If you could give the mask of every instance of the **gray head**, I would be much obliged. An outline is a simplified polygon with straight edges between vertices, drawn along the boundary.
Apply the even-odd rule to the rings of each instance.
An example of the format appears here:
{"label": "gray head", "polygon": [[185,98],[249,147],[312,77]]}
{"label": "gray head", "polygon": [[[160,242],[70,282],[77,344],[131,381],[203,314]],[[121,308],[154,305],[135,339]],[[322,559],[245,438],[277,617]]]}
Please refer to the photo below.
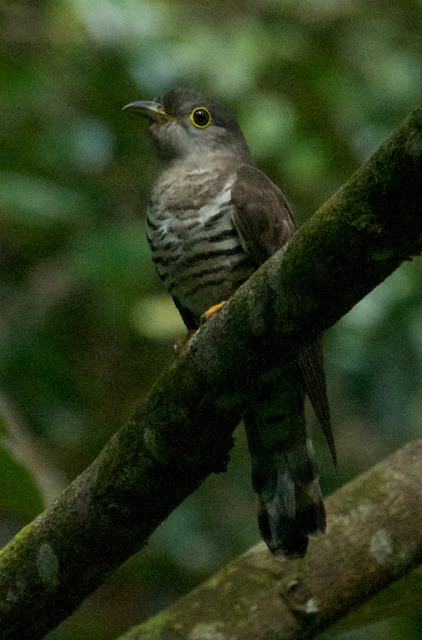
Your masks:
{"label": "gray head", "polygon": [[149,129],[152,136],[161,151],[168,158],[185,158],[191,155],[202,155],[206,153],[222,150],[228,153],[232,152],[243,157],[245,161],[250,161],[250,153],[244,136],[235,118],[226,107],[217,101],[206,97],[191,89],[173,88],[160,95],[156,101],[138,101],[126,105],[123,109],[129,109],[149,119],[151,123]]}

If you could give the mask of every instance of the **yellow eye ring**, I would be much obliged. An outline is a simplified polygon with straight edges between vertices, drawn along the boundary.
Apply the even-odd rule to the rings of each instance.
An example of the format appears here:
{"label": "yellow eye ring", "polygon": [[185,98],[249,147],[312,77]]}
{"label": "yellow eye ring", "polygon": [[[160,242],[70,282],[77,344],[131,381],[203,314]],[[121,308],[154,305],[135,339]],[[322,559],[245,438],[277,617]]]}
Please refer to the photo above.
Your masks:
{"label": "yellow eye ring", "polygon": [[207,127],[211,124],[212,120],[210,111],[205,107],[201,106],[199,107],[195,107],[192,111],[189,117],[190,121],[194,124],[194,126],[198,128],[203,129]]}

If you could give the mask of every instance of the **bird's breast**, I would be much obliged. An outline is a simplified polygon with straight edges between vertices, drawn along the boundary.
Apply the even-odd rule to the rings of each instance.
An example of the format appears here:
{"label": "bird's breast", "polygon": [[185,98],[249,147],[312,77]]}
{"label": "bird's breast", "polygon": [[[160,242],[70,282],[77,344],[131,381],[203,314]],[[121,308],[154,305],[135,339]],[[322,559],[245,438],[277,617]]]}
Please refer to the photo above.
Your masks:
{"label": "bird's breast", "polygon": [[148,211],[147,226],[147,233],[157,271],[171,295],[199,321],[199,317],[211,306],[231,296],[241,283],[249,277],[254,269],[249,257],[245,254],[233,223],[233,204],[231,200],[231,189],[234,178],[226,178],[217,193],[205,190],[206,180],[200,181],[200,188],[189,193],[189,181],[185,180],[186,192],[179,192],[182,197],[176,198],[170,183],[166,186],[168,191],[160,184],[160,192],[156,190]]}

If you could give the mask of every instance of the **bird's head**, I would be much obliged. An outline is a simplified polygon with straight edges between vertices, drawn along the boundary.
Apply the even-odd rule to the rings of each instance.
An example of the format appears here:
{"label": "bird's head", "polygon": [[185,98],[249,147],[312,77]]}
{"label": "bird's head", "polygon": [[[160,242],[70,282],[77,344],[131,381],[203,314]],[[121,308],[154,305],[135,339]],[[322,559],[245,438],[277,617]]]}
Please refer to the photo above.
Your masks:
{"label": "bird's head", "polygon": [[126,105],[123,109],[132,111],[149,119],[150,123],[149,131],[160,150],[168,158],[186,158],[193,155],[199,155],[222,150],[231,151],[249,160],[249,151],[245,139],[236,119],[225,106],[213,99],[207,98],[192,89],[173,88],[160,95],[156,101],[137,101]]}

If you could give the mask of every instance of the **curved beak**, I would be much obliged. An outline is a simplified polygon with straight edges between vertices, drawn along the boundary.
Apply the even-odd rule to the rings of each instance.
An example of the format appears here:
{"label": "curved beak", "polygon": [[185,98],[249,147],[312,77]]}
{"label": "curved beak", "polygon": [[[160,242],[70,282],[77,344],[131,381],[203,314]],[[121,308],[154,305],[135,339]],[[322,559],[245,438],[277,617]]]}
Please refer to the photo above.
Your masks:
{"label": "curved beak", "polygon": [[152,101],[136,101],[130,103],[123,107],[123,110],[128,110],[140,115],[148,118],[154,121],[171,120],[175,120],[174,116],[171,116],[165,112],[164,106],[156,102]]}

